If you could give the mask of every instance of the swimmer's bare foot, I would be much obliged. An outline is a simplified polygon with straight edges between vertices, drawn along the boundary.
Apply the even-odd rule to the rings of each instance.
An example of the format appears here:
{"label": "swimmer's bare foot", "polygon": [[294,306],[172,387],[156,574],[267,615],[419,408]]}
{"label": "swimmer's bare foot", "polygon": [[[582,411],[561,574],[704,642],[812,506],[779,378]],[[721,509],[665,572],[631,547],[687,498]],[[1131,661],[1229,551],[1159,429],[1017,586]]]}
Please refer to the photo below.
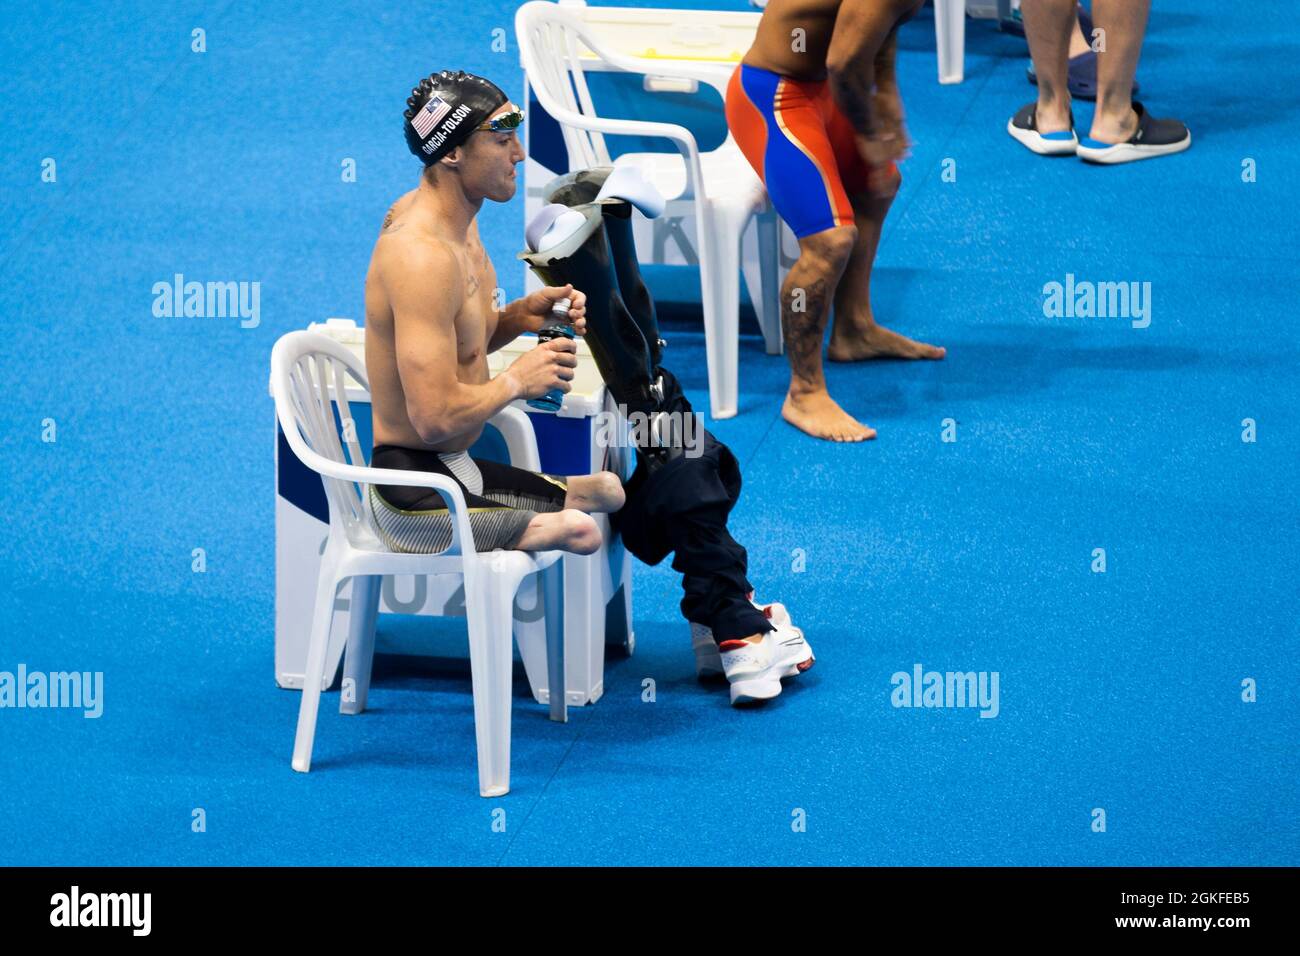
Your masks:
{"label": "swimmer's bare foot", "polygon": [[829,395],[825,389],[811,391],[788,392],[782,408],[782,417],[791,424],[814,437],[841,442],[857,442],[876,438],[876,430],[864,425],[846,413]]}
{"label": "swimmer's bare foot", "polygon": [[867,325],[843,327],[837,322],[833,328],[827,356],[830,361],[846,362],[880,358],[917,359],[939,360],[945,357],[947,349],[912,340],[870,321]]}

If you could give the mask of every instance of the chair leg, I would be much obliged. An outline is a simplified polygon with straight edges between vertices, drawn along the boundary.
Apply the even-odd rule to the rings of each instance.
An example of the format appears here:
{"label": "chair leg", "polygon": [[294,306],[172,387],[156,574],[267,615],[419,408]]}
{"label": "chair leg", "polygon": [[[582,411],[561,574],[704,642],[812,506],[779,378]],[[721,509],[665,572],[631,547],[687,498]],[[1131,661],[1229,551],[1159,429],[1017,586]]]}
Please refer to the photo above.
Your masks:
{"label": "chair leg", "polygon": [[624,643],[625,652],[629,656],[633,656],[635,649],[635,637],[634,628],[631,562],[631,555],[624,547],[622,555],[619,582],[615,585],[616,589],[621,587],[623,598],[624,619],[626,627],[626,635]]}
{"label": "chair leg", "polygon": [[783,336],[780,300],[780,235],[781,221],[774,208],[770,209],[756,217],[759,281],[759,300],[762,305],[761,311],[755,306],[760,319],[766,354],[773,355],[783,354]]}
{"label": "chair leg", "polygon": [[[738,400],[738,360],[739,252],[741,235],[734,227],[727,210],[715,208],[698,218],[701,229],[710,231],[708,239],[700,244],[703,287],[702,292],[711,413],[716,420],[736,416]],[[703,268],[705,256],[712,258],[708,268]]]}
{"label": "chair leg", "polygon": [[534,578],[525,580],[517,592],[516,603],[517,612],[513,622],[514,635],[534,699],[540,703],[545,703],[547,683],[546,664],[546,646],[544,620],[544,604],[539,581]]}
{"label": "chair leg", "polygon": [[308,655],[306,666],[292,761],[293,770],[308,773],[310,767],[321,692],[325,677],[326,658],[336,596],[340,582],[337,576],[336,560],[327,548],[319,573]]}
{"label": "chair leg", "polygon": [[935,0],[935,22],[939,80],[941,84],[962,83],[964,76],[965,0]]}
{"label": "chair leg", "polygon": [[382,576],[377,574],[353,577],[352,594],[342,690],[340,697],[340,713],[353,715],[362,713],[366,707],[371,676],[375,641],[375,633]]}
{"label": "chair leg", "polygon": [[[550,720],[567,723],[567,685],[564,646],[565,641],[564,560],[563,556],[541,573],[542,581],[546,638]],[[592,561],[593,557],[587,556],[580,560]],[[581,607],[582,613],[588,613],[588,608]]]}
{"label": "chair leg", "polygon": [[506,587],[508,582],[484,569],[466,580],[466,613],[468,626],[480,794],[484,797],[502,796],[509,791],[511,718],[512,634],[513,605],[516,587]]}
{"label": "chair leg", "polygon": [[762,296],[762,277],[761,242],[759,231],[760,215],[755,215],[742,233],[740,258],[743,282],[750,299],[760,329],[765,328],[764,302]]}

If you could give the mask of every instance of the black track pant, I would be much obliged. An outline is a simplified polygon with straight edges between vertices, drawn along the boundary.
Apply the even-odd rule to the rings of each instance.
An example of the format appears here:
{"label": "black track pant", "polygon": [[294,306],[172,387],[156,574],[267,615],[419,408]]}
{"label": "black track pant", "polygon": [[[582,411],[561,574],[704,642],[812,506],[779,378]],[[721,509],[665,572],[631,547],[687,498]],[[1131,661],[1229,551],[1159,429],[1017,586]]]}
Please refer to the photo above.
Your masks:
{"label": "black track pant", "polygon": [[[687,620],[711,627],[717,642],[772,630],[765,616],[748,601],[747,552],[727,531],[727,518],[739,496],[742,483],[739,465],[730,449],[705,430],[702,452],[698,457],[681,456],[652,471],[644,455],[639,453],[637,469],[625,485],[627,500],[622,510],[611,516],[631,554],[653,566],[673,552],[673,569],[683,574],[681,611]],[[665,411],[692,412],[674,377],[664,370]]]}

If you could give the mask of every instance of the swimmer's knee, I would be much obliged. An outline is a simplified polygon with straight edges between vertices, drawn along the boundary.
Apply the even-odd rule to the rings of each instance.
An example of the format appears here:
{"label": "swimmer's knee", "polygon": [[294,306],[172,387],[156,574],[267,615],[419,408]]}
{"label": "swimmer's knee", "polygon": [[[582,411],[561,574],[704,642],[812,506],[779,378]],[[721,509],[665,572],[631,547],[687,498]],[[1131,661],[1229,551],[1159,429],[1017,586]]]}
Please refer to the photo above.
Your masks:
{"label": "swimmer's knee", "polygon": [[599,550],[602,541],[599,527],[594,519],[586,513],[573,509],[567,509],[561,513],[563,545],[565,550],[578,554],[591,554]]}
{"label": "swimmer's knee", "polygon": [[622,507],[625,501],[625,494],[622,482],[617,475],[609,471],[602,471],[593,476],[596,480],[596,489],[601,501],[607,505],[611,511],[616,511]]}
{"label": "swimmer's knee", "polygon": [[829,228],[802,238],[800,242],[801,248],[800,263],[809,258],[807,264],[813,268],[824,267],[831,270],[840,270],[850,257],[858,239],[858,231],[855,225],[847,224]]}

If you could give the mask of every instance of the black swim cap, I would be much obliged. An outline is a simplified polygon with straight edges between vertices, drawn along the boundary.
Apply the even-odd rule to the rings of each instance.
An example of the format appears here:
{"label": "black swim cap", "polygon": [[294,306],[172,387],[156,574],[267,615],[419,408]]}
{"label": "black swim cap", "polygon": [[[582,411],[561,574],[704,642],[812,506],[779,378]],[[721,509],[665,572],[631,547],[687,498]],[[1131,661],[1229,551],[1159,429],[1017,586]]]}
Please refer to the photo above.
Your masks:
{"label": "black swim cap", "polygon": [[421,80],[408,99],[404,125],[406,140],[411,152],[427,166],[432,165],[457,146],[463,144],[472,132],[509,100],[506,94],[488,79],[462,71],[441,71]]}

